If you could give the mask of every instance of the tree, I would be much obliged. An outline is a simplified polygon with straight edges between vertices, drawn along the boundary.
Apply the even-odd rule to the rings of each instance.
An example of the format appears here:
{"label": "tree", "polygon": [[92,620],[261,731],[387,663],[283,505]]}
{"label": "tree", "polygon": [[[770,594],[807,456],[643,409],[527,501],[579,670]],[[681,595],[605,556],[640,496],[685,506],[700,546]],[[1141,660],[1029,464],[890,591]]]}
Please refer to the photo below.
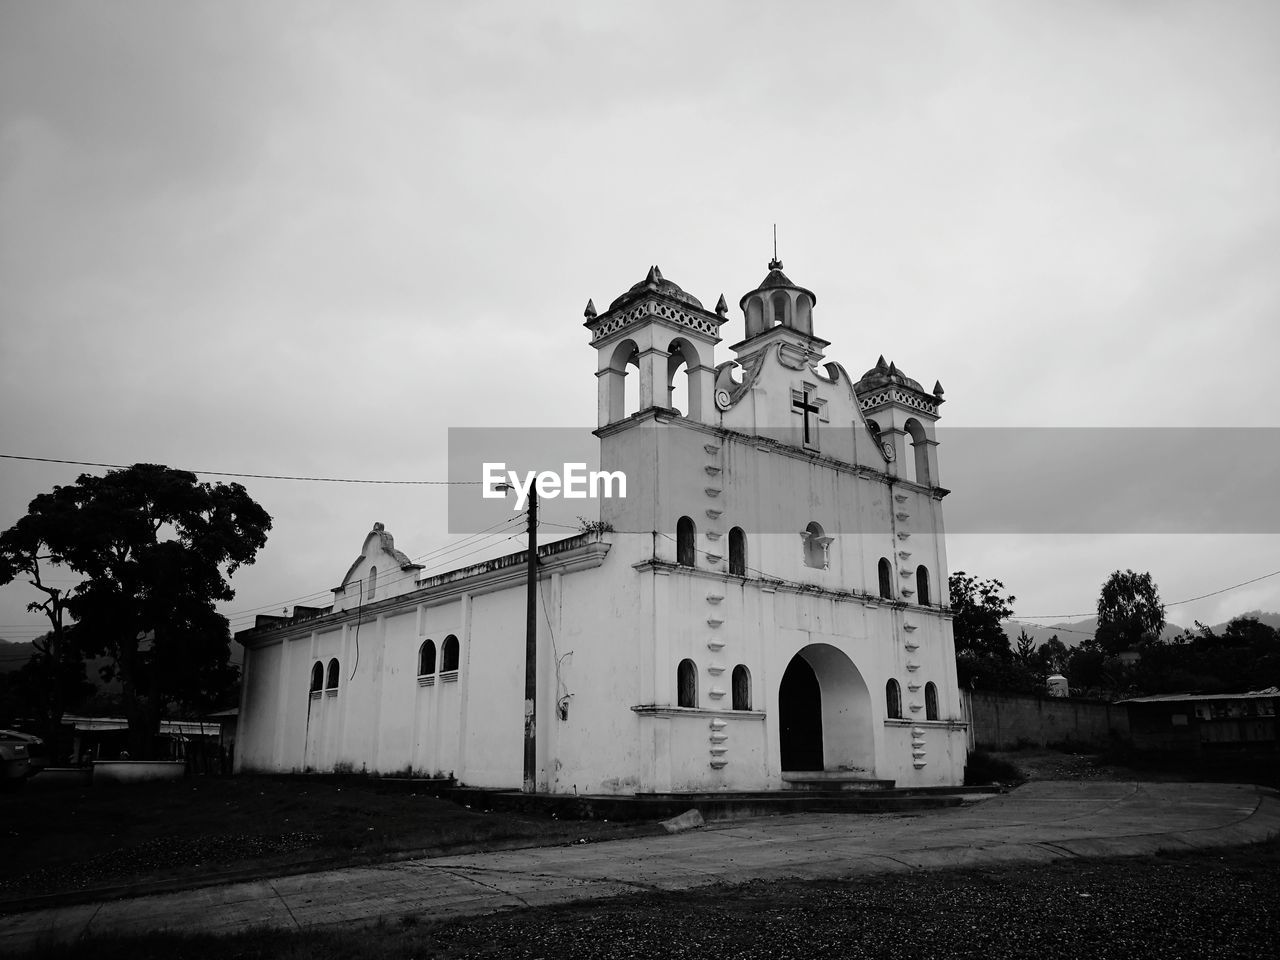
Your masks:
{"label": "tree", "polygon": [[[83,657],[73,639],[67,622],[68,604],[76,589],[65,590],[45,582],[46,567],[62,563],[62,557],[50,540],[49,531],[66,527],[75,521],[60,504],[48,504],[48,517],[43,520],[33,516],[33,510],[0,536],[0,585],[5,585],[21,577],[45,597],[27,604],[28,611],[43,613],[51,626],[51,631],[32,645],[37,649],[19,681],[27,688],[27,703],[40,708],[32,711],[44,718],[46,738],[51,750],[57,751],[62,718],[68,699],[74,695],[74,689],[83,675]],[[78,678],[73,666],[81,663]]]}
{"label": "tree", "polygon": [[1020,632],[1016,643],[1015,656],[1020,663],[1027,667],[1031,667],[1035,658],[1036,647],[1033,638],[1028,635],[1024,627]]}
{"label": "tree", "polygon": [[1014,596],[1000,596],[1005,586],[998,580],[979,580],[960,570],[950,575],[949,586],[955,642],[957,655],[994,656],[1002,658],[1011,656],[1010,645],[1001,623],[1013,614]]}
{"label": "tree", "polygon": [[[216,612],[216,603],[235,597],[228,580],[241,565],[252,563],[265,541],[272,519],[239,484],[201,484],[193,473],[151,464],[140,464],[99,477],[85,474],[73,485],[59,487],[32,500],[27,515],[8,532],[23,549],[35,547],[31,555],[63,566],[85,578],[59,598],[67,613],[75,619],[79,653],[110,658],[109,673],[120,680],[132,756],[149,757],[163,712],[175,703],[201,705],[212,701],[236,676],[229,662],[230,636],[226,619]],[[16,567],[0,568],[1,575]]]}
{"label": "tree", "polygon": [[1159,643],[1165,623],[1165,611],[1150,573],[1139,574],[1131,570],[1113,572],[1102,586],[1097,606],[1098,624],[1095,633],[1095,639],[1106,654],[1116,655],[1125,650],[1139,649],[1153,643]]}
{"label": "tree", "polygon": [[1015,662],[1008,638],[1000,624],[1012,614],[1015,597],[1002,595],[1004,584],[997,580],[980,580],[959,570],[949,577],[949,585],[958,673],[961,684],[968,686],[981,686],[991,689],[1034,689],[1035,680],[1028,670]]}
{"label": "tree", "polygon": [[1055,633],[1038,648],[1037,655],[1046,674],[1062,674],[1066,671],[1071,651],[1060,639]]}

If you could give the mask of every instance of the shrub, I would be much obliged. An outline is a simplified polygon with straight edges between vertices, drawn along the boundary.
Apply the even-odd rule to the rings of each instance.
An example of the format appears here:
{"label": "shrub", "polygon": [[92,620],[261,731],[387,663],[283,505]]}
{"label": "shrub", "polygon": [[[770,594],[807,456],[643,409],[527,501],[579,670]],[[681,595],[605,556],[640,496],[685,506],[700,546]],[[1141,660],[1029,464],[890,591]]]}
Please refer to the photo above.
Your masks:
{"label": "shrub", "polygon": [[1019,784],[1026,779],[1018,768],[1009,762],[992,756],[982,751],[974,751],[969,753],[965,769],[964,781],[965,785]]}

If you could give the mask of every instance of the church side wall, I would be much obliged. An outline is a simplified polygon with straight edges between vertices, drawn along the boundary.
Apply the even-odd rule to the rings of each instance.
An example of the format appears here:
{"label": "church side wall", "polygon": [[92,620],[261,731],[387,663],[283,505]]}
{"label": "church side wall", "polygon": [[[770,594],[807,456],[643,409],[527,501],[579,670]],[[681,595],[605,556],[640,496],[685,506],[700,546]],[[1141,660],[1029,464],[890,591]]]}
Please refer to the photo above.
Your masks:
{"label": "church side wall", "polygon": [[278,706],[276,696],[279,687],[283,645],[277,643],[253,648],[246,657],[245,685],[238,725],[239,729],[236,762],[237,771],[265,771],[275,769],[274,745],[277,735]]}
{"label": "church side wall", "polygon": [[[651,580],[630,567],[638,550],[647,554],[651,538],[618,535],[603,566],[567,574],[561,580],[561,600],[555,611],[560,623],[552,650],[543,620],[540,662],[551,666],[545,675],[560,692],[539,702],[540,734],[546,736],[544,764],[550,790],[565,793],[633,793],[642,789],[642,750],[638,717],[631,707],[642,701],[641,686],[652,635],[645,627],[654,598]],[[561,720],[556,701],[567,696],[567,717]],[[561,662],[558,680],[552,662],[558,652]]]}
{"label": "church side wall", "polygon": [[[455,774],[460,781],[472,786],[520,788],[523,775],[524,658],[526,625],[526,591],[522,584],[472,598],[469,634],[462,658],[466,676],[443,693],[457,696],[450,712],[442,699],[439,719],[443,762],[452,752]],[[454,718],[465,723],[465,731],[457,726]],[[462,748],[449,747],[450,738]]]}

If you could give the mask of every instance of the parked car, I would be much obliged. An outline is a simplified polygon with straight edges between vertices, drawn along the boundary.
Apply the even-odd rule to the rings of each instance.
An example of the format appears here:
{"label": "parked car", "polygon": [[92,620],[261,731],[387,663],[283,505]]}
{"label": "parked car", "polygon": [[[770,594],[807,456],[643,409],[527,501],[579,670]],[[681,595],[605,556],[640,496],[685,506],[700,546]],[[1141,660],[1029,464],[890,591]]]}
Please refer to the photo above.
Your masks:
{"label": "parked car", "polygon": [[18,731],[7,729],[0,729],[0,781],[16,781],[23,780],[37,772],[47,764],[43,739]]}

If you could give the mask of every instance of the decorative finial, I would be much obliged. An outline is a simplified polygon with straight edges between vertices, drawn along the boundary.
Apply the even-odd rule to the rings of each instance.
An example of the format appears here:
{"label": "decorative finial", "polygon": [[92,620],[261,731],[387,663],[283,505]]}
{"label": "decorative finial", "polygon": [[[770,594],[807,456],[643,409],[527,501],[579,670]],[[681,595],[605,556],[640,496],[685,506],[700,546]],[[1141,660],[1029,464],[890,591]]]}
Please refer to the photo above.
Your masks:
{"label": "decorative finial", "polygon": [[715,307],[715,312],[722,317],[726,317],[728,310],[728,305],[722,292]]}
{"label": "decorative finial", "polygon": [[770,270],[781,270],[783,266],[782,262],[778,259],[777,252],[777,239],[776,222],[773,226],[773,257],[768,266]]}
{"label": "decorative finial", "polygon": [[878,371],[883,371],[887,372],[889,368],[886,362],[884,355],[880,355],[876,364],[875,369]]}
{"label": "decorative finial", "polygon": [[385,529],[383,522],[375,522],[373,526],[373,532],[383,532]]}
{"label": "decorative finial", "polygon": [[588,320],[593,319],[597,316],[597,311],[594,305],[593,300],[589,298],[586,307],[584,311],[584,315]]}
{"label": "decorative finial", "polygon": [[659,269],[656,265],[652,265],[645,281],[650,284],[656,284],[662,281],[663,277]]}
{"label": "decorative finial", "polygon": [[891,362],[889,365],[888,372],[890,376],[899,376],[900,374],[899,370],[896,367],[895,363]]}
{"label": "decorative finial", "polygon": [[935,381],[935,385],[933,389],[933,395],[938,398],[943,397],[944,391],[939,379],[939,381]]}

